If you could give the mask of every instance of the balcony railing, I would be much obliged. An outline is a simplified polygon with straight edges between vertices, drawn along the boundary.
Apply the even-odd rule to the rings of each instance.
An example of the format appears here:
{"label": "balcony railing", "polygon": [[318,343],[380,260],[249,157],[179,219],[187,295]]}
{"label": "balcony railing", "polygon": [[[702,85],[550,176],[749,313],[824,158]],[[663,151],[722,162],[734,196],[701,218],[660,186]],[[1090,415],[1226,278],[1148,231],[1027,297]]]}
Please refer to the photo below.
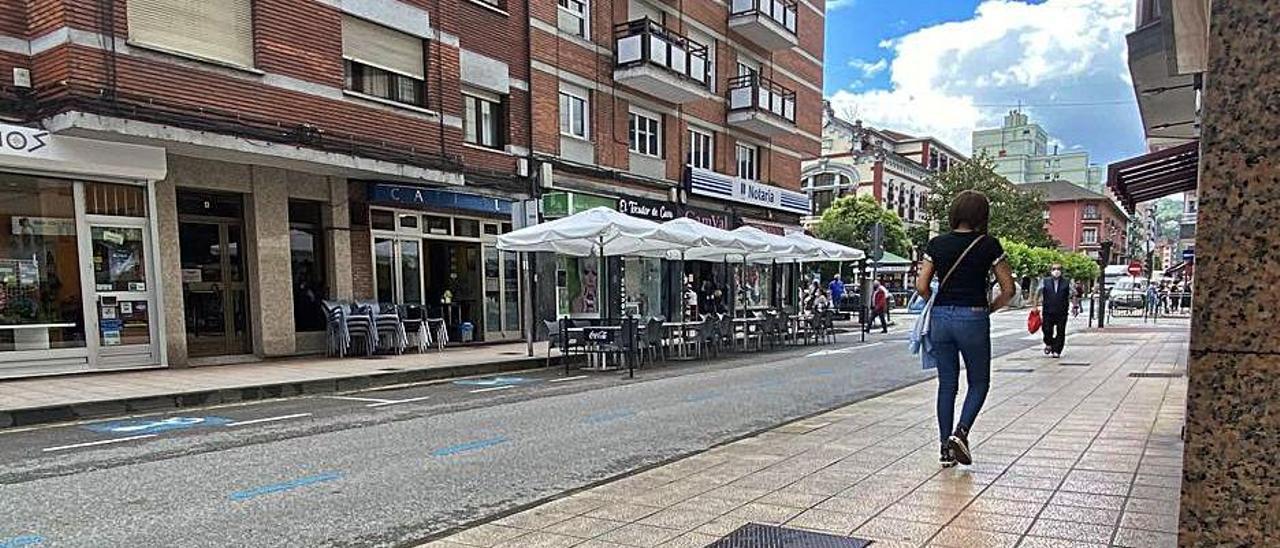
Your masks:
{"label": "balcony railing", "polygon": [[796,24],[797,4],[796,0],[732,0],[731,6],[730,17],[758,15],[769,18],[788,31],[793,35],[796,34]]}
{"label": "balcony railing", "polygon": [[728,83],[729,111],[756,111],[765,112],[781,118],[791,124],[795,124],[795,109],[796,95],[794,91],[758,74],[747,74],[730,79]]}
{"label": "balcony railing", "polygon": [[648,17],[615,25],[615,58],[616,68],[621,69],[650,65],[663,69],[680,78],[685,79],[704,88],[708,87],[709,77],[707,47],[666,28]]}

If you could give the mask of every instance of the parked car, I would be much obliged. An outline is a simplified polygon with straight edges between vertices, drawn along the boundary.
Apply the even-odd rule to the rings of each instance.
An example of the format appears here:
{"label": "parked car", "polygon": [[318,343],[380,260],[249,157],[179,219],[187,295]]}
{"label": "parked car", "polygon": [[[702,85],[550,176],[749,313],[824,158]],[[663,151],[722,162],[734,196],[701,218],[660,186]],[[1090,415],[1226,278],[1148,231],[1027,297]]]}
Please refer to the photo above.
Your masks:
{"label": "parked car", "polygon": [[1116,281],[1115,285],[1110,289],[1109,306],[1114,309],[1141,309],[1145,307],[1146,289],[1147,280],[1140,278],[1124,278]]}

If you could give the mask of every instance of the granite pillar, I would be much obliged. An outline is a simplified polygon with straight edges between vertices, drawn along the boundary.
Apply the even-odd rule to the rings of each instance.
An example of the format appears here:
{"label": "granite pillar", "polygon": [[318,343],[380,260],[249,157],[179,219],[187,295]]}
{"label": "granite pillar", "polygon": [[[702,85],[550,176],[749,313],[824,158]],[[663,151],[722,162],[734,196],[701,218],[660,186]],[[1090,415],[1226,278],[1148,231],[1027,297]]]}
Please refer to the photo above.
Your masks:
{"label": "granite pillar", "polygon": [[248,261],[249,299],[255,353],[265,357],[295,354],[296,344],[293,317],[293,303],[288,216],[288,172],[282,169],[254,166],[251,171],[253,184],[252,193],[246,196],[246,240],[249,245]]}
{"label": "granite pillar", "polygon": [[1276,55],[1280,13],[1280,2],[1214,0],[1209,37],[1209,64],[1204,83],[1194,305],[1179,540],[1181,546],[1280,546],[1280,340],[1280,185],[1280,55]]}
{"label": "granite pillar", "polygon": [[325,211],[325,225],[330,237],[326,238],[327,254],[330,257],[327,274],[329,282],[329,297],[333,299],[348,300],[353,298],[353,284],[349,195],[347,179],[338,177],[329,177],[328,181],[330,201]]}
{"label": "granite pillar", "polygon": [[172,367],[183,367],[188,365],[188,358],[183,290],[181,271],[181,258],[179,245],[164,245],[168,243],[176,243],[179,229],[176,194],[177,189],[173,178],[155,183],[156,207],[158,211],[154,212],[161,241],[156,247],[159,261],[159,275],[162,279],[162,286],[164,306],[160,320],[165,331],[166,348],[162,349],[165,354],[167,364]]}

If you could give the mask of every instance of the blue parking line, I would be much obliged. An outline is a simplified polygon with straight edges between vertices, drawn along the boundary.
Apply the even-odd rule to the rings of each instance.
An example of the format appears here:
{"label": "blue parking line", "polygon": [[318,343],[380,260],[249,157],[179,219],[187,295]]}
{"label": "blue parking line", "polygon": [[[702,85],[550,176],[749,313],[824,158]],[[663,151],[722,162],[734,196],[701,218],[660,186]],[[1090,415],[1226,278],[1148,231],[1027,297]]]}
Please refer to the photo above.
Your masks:
{"label": "blue parking line", "polygon": [[44,543],[46,539],[39,535],[28,534],[6,539],[0,539],[0,548],[16,548],[35,545]]}
{"label": "blue parking line", "polygon": [[630,417],[635,415],[635,412],[630,410],[618,410],[616,411],[608,412],[590,415],[584,419],[585,422],[593,424],[605,423]]}
{"label": "blue parking line", "polygon": [[787,384],[787,381],[779,378],[775,378],[773,379],[769,379],[756,383],[756,386],[762,388],[768,388],[781,386]]}
{"label": "blue parking line", "polygon": [[504,443],[508,441],[505,437],[499,436],[496,437],[468,442],[442,448],[432,451],[431,455],[437,457],[443,457],[483,449]]}
{"label": "blue parking line", "polygon": [[683,401],[690,402],[698,402],[705,401],[719,397],[719,393],[715,391],[708,391],[692,394],[685,397]]}
{"label": "blue parking line", "polygon": [[234,492],[229,495],[230,499],[238,502],[254,498],[259,496],[292,490],[319,483],[332,481],[342,478],[342,473],[330,472],[301,478],[280,483],[263,486],[247,490]]}

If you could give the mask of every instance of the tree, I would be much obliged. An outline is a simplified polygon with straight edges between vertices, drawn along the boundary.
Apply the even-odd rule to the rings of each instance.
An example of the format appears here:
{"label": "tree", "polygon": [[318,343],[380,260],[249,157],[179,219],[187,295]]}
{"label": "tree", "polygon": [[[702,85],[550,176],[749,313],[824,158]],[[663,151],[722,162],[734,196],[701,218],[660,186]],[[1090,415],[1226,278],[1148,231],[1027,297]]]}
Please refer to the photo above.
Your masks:
{"label": "tree", "polygon": [[930,227],[927,225],[920,224],[911,226],[906,229],[907,237],[913,249],[922,250],[926,248],[927,244],[931,237]]}
{"label": "tree", "polygon": [[871,249],[870,233],[873,225],[878,221],[884,225],[884,237],[883,244],[886,251],[908,257],[911,244],[907,237],[902,221],[897,214],[880,206],[872,196],[862,196],[846,196],[838,199],[824,212],[814,230],[817,237],[867,251]]}
{"label": "tree", "polygon": [[993,236],[1034,247],[1055,248],[1059,245],[1049,234],[1044,225],[1044,212],[1047,208],[1041,195],[1019,188],[994,171],[994,162],[984,154],[967,161],[952,165],[949,170],[932,175],[928,182],[932,189],[927,200],[926,208],[930,217],[945,225],[951,202],[962,190],[976,190],[984,193],[992,204],[988,231]]}
{"label": "tree", "polygon": [[1008,261],[1016,277],[1038,278],[1047,274],[1052,264],[1057,263],[1063,266],[1064,274],[1073,279],[1085,282],[1097,279],[1100,274],[1100,268],[1096,261],[1083,254],[1064,252],[1054,248],[1031,247],[1024,244],[1005,239],[1001,242]]}

